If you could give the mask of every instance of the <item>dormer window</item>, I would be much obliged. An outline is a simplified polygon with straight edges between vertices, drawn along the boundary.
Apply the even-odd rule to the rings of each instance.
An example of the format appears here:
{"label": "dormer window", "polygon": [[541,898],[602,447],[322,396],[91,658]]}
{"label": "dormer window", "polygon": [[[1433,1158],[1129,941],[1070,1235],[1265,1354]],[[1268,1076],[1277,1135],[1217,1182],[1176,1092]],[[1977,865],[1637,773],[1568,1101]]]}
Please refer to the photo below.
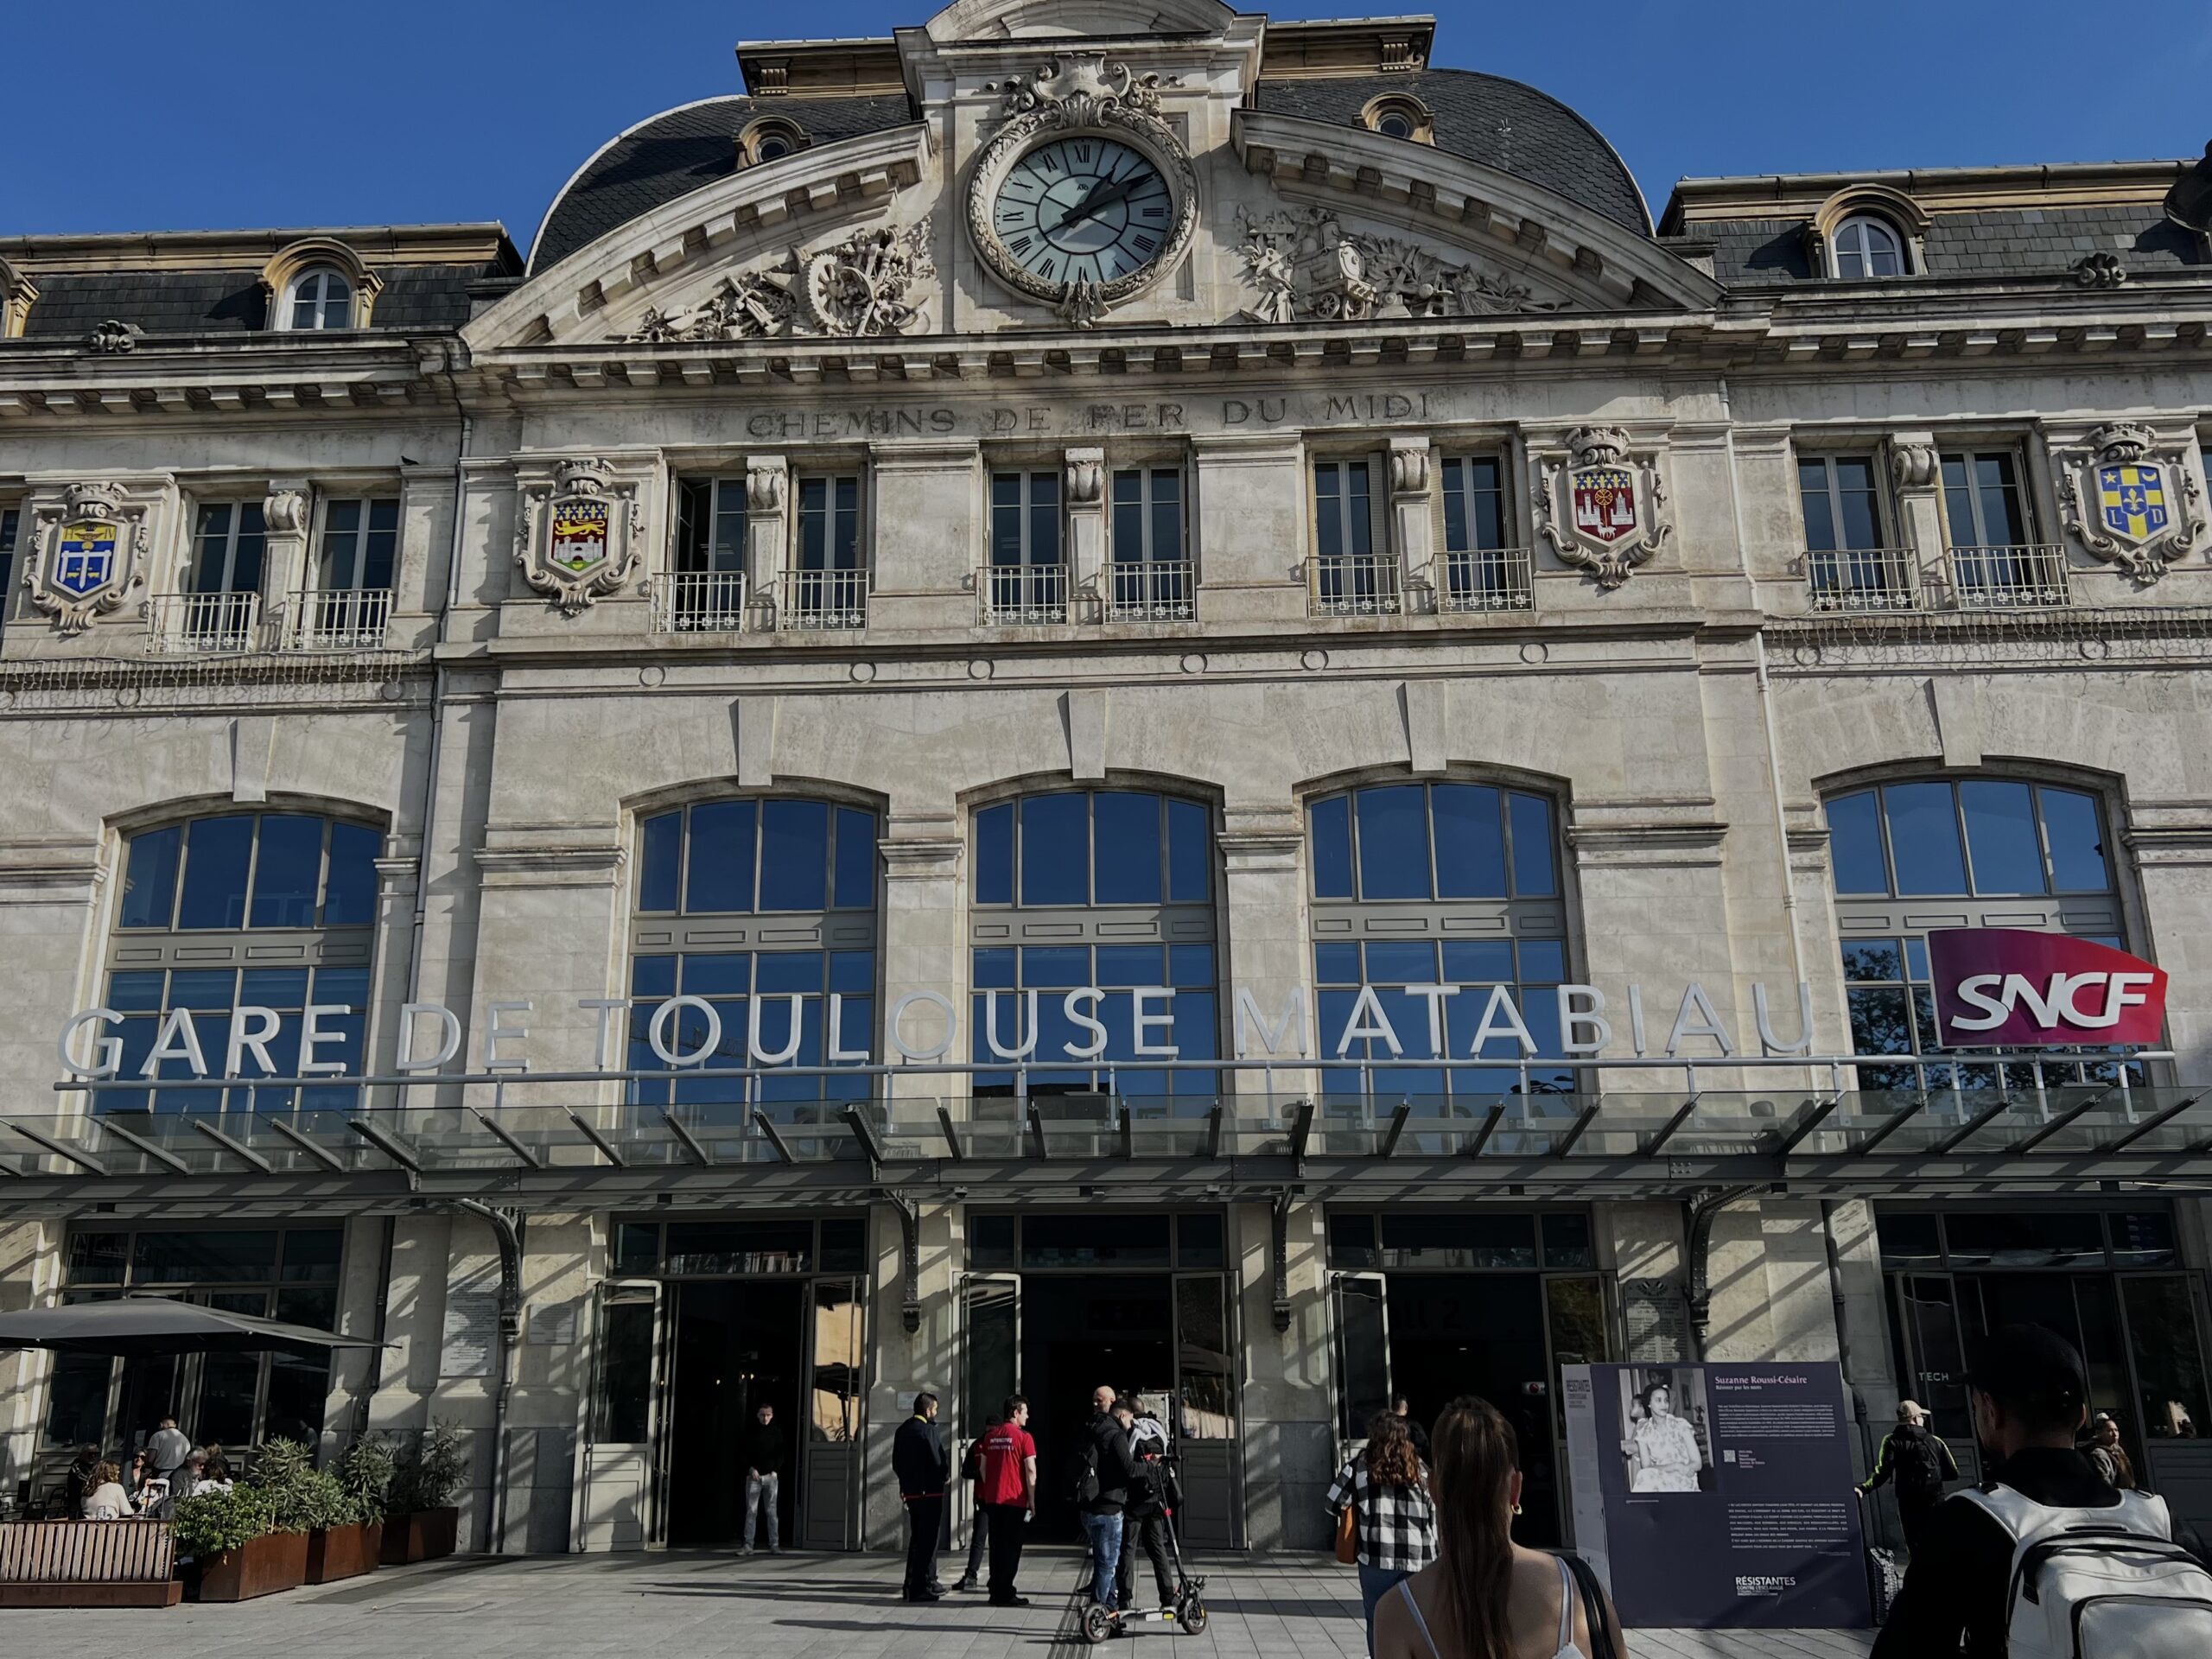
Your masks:
{"label": "dormer window", "polygon": [[780,160],[808,146],[810,141],[804,128],[787,117],[762,117],[748,124],[737,137],[738,165],[741,168],[760,165]]}
{"label": "dormer window", "polygon": [[1835,276],[1841,280],[1892,277],[1907,274],[1904,242],[1895,228],[1885,220],[1872,214],[1853,214],[1838,226],[1834,240]]}
{"label": "dormer window", "polygon": [[315,267],[302,272],[292,281],[288,298],[286,327],[290,330],[343,329],[353,327],[353,288],[344,274],[333,267]]}
{"label": "dormer window", "polygon": [[1409,94],[1391,93],[1371,99],[1361,112],[1363,124],[1371,130],[1383,137],[1424,143],[1433,143],[1433,118],[1423,102]]}

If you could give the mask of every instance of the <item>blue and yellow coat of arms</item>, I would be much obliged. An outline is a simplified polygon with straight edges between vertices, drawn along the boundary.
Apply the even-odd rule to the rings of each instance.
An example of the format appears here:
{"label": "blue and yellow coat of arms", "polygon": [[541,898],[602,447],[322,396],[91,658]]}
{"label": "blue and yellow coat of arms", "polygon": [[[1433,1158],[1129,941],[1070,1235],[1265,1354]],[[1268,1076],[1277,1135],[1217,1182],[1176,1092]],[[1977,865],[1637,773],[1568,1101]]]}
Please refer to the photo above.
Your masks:
{"label": "blue and yellow coat of arms", "polygon": [[50,576],[54,587],[79,602],[110,585],[115,579],[121,526],[113,521],[84,520],[62,525]]}
{"label": "blue and yellow coat of arms", "polygon": [[2108,534],[2133,542],[2143,542],[2167,530],[2170,523],[2164,467],[2157,462],[2139,461],[2101,465],[2095,469],[2096,505],[2101,522]]}

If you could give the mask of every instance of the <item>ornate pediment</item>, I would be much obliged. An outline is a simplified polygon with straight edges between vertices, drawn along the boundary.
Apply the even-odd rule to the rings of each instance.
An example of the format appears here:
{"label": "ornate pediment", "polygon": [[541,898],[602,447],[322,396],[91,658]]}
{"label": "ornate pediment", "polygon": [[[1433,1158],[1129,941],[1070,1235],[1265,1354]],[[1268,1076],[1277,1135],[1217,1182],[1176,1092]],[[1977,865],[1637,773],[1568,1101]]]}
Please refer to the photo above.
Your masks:
{"label": "ornate pediment", "polygon": [[1541,293],[1517,275],[1459,253],[1441,251],[1414,238],[1347,230],[1327,207],[1314,207],[1256,216],[1238,209],[1238,258],[1255,301],[1243,312],[1247,320],[1264,323],[1509,315],[1560,309],[1568,303],[1564,296]]}
{"label": "ornate pediment", "polygon": [[666,310],[649,307],[638,328],[610,338],[632,342],[728,341],[788,335],[818,335],[859,338],[926,331],[926,284],[937,273],[930,250],[931,220],[927,216],[906,227],[880,226],[860,230],[811,251],[791,251],[771,264],[723,277],[705,296]]}

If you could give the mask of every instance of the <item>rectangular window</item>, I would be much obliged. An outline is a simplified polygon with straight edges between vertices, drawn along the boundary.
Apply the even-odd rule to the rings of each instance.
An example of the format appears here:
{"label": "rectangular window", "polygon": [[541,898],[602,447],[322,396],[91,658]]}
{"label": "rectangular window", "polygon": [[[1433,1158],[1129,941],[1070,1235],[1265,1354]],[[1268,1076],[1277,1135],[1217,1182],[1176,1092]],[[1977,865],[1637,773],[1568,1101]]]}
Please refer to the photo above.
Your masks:
{"label": "rectangular window", "polygon": [[993,566],[1057,566],[1063,563],[1058,476],[1053,472],[1000,472],[992,476],[990,562]]}
{"label": "rectangular window", "polygon": [[394,586],[400,505],[397,498],[336,499],[326,503],[317,563],[317,586],[324,592],[389,590]]}
{"label": "rectangular window", "polygon": [[1443,550],[1438,563],[1438,605],[1446,612],[1479,612],[1530,608],[1533,602],[1531,568],[1526,549],[1511,548],[1503,460],[1497,455],[1446,456],[1441,464]]}
{"label": "rectangular window", "polygon": [[194,594],[255,594],[260,592],[266,535],[263,505],[258,502],[216,502],[201,504],[198,511],[187,587]]}
{"label": "rectangular window", "polygon": [[679,480],[677,531],[673,567],[677,574],[736,574],[746,569],[747,495],[743,478],[695,478]]}
{"label": "rectangular window", "polygon": [[1503,549],[1509,544],[1503,462],[1496,455],[1446,457],[1441,470],[1446,549],[1453,552]]}
{"label": "rectangular window", "polygon": [[1370,556],[1373,551],[1373,528],[1370,463],[1364,461],[1325,461],[1313,463],[1316,555],[1325,562]]}
{"label": "rectangular window", "polygon": [[1800,491],[1808,549],[1815,552],[1872,550],[1885,545],[1883,512],[1875,461],[1870,454],[1801,458],[1799,464]]}
{"label": "rectangular window", "polygon": [[862,566],[860,539],[861,480],[857,474],[805,475],[798,480],[798,512],[797,567],[803,571],[858,571]]}
{"label": "rectangular window", "polygon": [[1107,620],[1187,620],[1194,615],[1194,570],[1189,557],[1181,472],[1174,467],[1124,468],[1114,473],[1111,484],[1110,561]]}
{"label": "rectangular window", "polygon": [[1985,451],[1945,451],[1941,458],[1947,530],[1950,544],[1954,549],[1985,549],[2019,547],[2033,541],[2033,536],[2019,481],[2018,455],[2011,450]]}

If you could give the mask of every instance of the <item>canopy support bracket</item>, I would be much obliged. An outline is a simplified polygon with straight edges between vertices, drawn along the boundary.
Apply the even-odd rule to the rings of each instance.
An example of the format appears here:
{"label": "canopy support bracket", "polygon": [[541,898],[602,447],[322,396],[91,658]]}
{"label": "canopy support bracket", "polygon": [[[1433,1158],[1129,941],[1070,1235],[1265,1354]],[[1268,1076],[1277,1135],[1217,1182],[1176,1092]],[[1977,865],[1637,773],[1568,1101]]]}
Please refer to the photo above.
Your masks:
{"label": "canopy support bracket", "polygon": [[879,1189],[879,1194],[898,1211],[901,1230],[900,1268],[902,1294],[900,1322],[909,1337],[920,1332],[921,1311],[918,1287],[919,1265],[919,1205],[901,1189]]}

